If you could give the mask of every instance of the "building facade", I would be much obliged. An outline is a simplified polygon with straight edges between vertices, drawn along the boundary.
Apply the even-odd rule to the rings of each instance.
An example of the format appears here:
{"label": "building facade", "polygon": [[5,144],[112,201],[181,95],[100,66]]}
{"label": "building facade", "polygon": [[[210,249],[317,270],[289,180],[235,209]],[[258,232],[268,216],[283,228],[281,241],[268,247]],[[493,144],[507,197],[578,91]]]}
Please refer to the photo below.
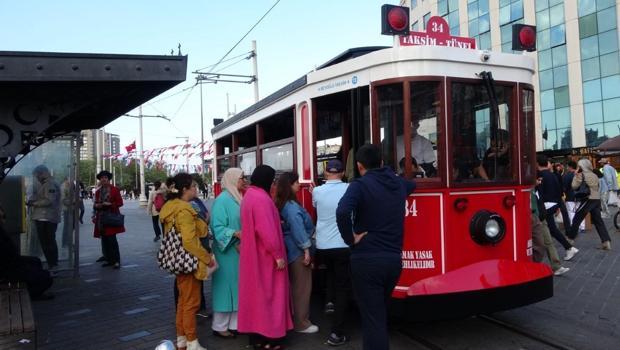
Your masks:
{"label": "building facade", "polygon": [[407,0],[400,3],[411,8],[411,30],[423,32],[430,16],[442,16],[449,24],[452,35],[476,38],[477,49],[505,52],[511,52],[512,25],[519,23],[537,25],[537,52],[525,53],[536,59],[537,73],[535,77],[536,105],[536,128],[537,150],[559,150],[582,147],[595,147],[605,140],[620,134],[620,64],[618,31],[620,14],[620,1],[606,0]]}
{"label": "building facade", "polygon": [[97,133],[99,133],[100,151],[103,154],[120,154],[120,139],[119,135],[107,133],[102,130],[81,130],[82,141],[82,145],[80,148],[80,160],[96,160],[97,150],[98,152],[97,143]]}

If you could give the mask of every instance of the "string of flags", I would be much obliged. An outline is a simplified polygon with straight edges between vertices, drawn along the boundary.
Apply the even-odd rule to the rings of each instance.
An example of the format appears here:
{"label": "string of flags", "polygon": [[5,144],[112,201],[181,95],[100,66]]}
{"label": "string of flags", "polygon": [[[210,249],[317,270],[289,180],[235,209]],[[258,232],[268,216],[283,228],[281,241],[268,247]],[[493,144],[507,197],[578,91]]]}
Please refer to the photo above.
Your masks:
{"label": "string of flags", "polygon": [[[187,164],[186,158],[189,159],[196,158],[201,159],[210,158],[213,153],[213,143],[208,141],[192,144],[181,144],[158,148],[144,150],[144,154],[145,166],[149,168],[166,169],[172,172],[180,171],[195,172],[202,172],[202,160],[199,165]],[[136,141],[124,147],[127,153],[109,154],[103,154],[103,159],[110,159],[119,161],[128,166],[134,161],[139,160],[139,155],[136,149]],[[175,161],[179,161],[183,160],[184,164],[175,164]]]}

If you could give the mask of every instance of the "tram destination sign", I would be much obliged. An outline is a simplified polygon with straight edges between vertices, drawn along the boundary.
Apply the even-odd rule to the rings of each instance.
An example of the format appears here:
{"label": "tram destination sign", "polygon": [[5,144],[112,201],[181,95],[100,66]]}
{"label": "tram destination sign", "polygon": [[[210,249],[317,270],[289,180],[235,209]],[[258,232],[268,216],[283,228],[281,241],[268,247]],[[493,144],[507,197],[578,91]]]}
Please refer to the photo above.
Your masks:
{"label": "tram destination sign", "polygon": [[414,32],[412,31],[407,35],[400,36],[400,46],[417,46],[421,45],[444,46],[472,49],[476,49],[476,43],[474,38],[451,36],[449,32],[449,27],[447,22],[442,17],[434,16],[428,20],[426,27],[426,32]]}

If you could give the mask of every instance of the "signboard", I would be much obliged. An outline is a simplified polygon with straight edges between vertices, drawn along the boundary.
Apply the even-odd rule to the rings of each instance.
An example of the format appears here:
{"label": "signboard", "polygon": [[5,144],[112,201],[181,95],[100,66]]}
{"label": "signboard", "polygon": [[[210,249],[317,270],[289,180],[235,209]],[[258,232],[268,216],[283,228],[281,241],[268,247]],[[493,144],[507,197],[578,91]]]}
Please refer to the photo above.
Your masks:
{"label": "signboard", "polygon": [[476,49],[475,38],[459,37],[450,35],[448,23],[442,17],[436,16],[432,16],[429,20],[426,26],[426,32],[410,32],[409,35],[400,36],[400,46],[415,46],[422,45],[443,46],[456,47],[470,49]]}

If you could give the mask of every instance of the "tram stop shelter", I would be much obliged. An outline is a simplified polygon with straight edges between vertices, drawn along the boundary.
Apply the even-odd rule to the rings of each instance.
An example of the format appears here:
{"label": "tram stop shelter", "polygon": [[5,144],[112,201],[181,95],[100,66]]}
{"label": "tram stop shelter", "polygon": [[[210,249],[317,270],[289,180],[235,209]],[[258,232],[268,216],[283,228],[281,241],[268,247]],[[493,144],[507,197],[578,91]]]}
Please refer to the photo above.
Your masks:
{"label": "tram stop shelter", "polygon": [[[62,216],[56,232],[61,270],[72,271],[77,276],[79,263],[79,224],[74,224],[77,220],[79,194],[77,190],[80,138],[80,130],[98,129],[131,110],[185,80],[187,68],[187,56],[180,56],[23,52],[10,52],[0,51],[0,202],[6,214],[5,229],[20,249],[22,254],[42,257],[34,226],[30,221],[25,203],[27,196],[36,188],[37,182],[33,181],[32,170],[39,165],[45,165],[59,185],[63,196],[62,206]],[[88,207],[86,217],[90,217]]]}

